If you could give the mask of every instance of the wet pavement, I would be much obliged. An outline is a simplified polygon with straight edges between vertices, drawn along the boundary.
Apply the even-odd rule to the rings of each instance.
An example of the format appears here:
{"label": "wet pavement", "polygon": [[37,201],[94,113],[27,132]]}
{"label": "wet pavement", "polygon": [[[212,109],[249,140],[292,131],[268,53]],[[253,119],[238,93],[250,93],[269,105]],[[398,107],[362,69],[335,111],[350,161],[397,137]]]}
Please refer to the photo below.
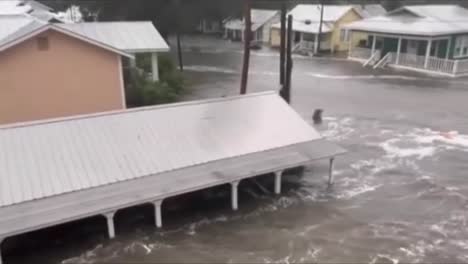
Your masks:
{"label": "wet pavement", "polygon": [[[316,127],[326,138],[341,145],[349,150],[348,155],[338,158],[336,166],[336,183],[331,189],[326,186],[327,162],[318,162],[308,167],[303,175],[290,174],[284,179],[286,187],[281,197],[266,192],[247,182],[240,186],[240,211],[232,212],[229,207],[229,189],[222,187],[188,198],[190,204],[181,208],[175,203],[166,205],[165,228],[159,231],[152,227],[152,208],[144,206],[123,211],[117,217],[117,238],[111,241],[106,239],[104,220],[99,218],[91,219],[34,234],[35,241],[49,241],[47,245],[29,246],[36,249],[15,249],[10,252],[13,262],[60,263],[220,263],[296,263],[329,262],[335,263],[468,262],[468,87],[468,79],[437,77],[390,70],[370,70],[357,63],[336,59],[294,56],[292,106],[311,124],[314,109],[324,108],[325,123]],[[185,39],[184,56],[187,81],[191,89],[185,100],[233,95],[238,93],[242,56],[240,44],[210,39]],[[278,90],[279,54],[269,50],[253,51],[248,92]],[[272,176],[260,179],[268,189],[272,187]],[[30,240],[18,238],[20,244]]]}

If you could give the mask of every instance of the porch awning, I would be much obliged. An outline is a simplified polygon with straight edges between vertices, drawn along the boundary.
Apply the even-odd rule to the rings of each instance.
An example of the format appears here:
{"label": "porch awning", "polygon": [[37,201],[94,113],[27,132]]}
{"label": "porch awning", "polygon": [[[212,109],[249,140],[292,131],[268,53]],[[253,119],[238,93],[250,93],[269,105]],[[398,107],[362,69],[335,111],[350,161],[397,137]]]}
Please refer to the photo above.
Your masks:
{"label": "porch awning", "polygon": [[356,21],[343,27],[350,30],[379,33],[401,35],[428,36],[428,37],[449,35],[463,33],[468,33],[468,21],[449,22],[438,20],[434,18],[426,17],[423,18],[419,17],[398,16],[382,16]]}

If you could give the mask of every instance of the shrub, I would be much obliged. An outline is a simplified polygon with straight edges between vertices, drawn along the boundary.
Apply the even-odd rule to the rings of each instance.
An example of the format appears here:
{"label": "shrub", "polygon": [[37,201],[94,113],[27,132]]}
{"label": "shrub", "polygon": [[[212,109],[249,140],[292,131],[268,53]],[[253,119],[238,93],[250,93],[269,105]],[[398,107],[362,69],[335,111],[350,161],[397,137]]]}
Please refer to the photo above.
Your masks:
{"label": "shrub", "polygon": [[160,56],[158,57],[160,81],[152,81],[148,73],[151,72],[151,56],[139,56],[137,58],[137,68],[129,69],[126,88],[127,105],[130,107],[136,107],[175,102],[185,93],[183,76],[181,74],[177,69],[168,56]]}

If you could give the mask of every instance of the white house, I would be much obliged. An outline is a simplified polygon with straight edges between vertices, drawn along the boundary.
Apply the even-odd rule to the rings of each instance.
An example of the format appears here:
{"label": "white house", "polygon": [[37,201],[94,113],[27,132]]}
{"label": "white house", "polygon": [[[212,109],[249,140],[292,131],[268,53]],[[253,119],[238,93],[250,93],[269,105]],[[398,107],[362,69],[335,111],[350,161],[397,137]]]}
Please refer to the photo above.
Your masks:
{"label": "white house", "polygon": [[[276,23],[280,20],[280,12],[275,10],[251,9],[252,30],[252,40],[256,42],[266,43],[270,43],[270,30],[272,25]],[[225,32],[224,36],[228,39],[235,40],[243,40],[243,34],[245,27],[245,19],[227,19],[224,24]]]}

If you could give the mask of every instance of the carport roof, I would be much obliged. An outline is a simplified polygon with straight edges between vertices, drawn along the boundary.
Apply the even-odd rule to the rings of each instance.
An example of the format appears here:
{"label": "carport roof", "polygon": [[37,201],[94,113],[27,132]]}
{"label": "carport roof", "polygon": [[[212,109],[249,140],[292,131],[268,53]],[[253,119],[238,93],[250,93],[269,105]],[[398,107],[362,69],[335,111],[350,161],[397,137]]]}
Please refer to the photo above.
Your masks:
{"label": "carport roof", "polygon": [[[288,164],[287,160],[265,161],[271,158],[268,154],[258,156],[258,162],[251,163],[254,170],[246,170],[246,174],[277,169],[280,162],[285,167],[297,166],[301,162],[342,154],[344,150],[332,143],[324,142],[319,133],[306,122],[281,98],[276,93],[268,92],[228,98],[216,99],[150,107],[57,119],[0,126],[0,208],[21,203],[148,177],[155,176],[156,180],[172,182],[174,188],[181,184],[179,177],[191,177],[183,172],[194,166],[220,161],[224,161],[223,166],[211,168],[212,171],[198,180],[216,181],[219,173],[225,172],[242,159],[253,162],[247,155],[279,149],[277,155],[285,158],[290,155],[280,149],[312,143],[316,147],[299,156]],[[165,179],[162,174],[177,170],[179,176]],[[198,186],[196,182],[192,180],[194,186]],[[267,163],[259,163],[263,160]]]}

